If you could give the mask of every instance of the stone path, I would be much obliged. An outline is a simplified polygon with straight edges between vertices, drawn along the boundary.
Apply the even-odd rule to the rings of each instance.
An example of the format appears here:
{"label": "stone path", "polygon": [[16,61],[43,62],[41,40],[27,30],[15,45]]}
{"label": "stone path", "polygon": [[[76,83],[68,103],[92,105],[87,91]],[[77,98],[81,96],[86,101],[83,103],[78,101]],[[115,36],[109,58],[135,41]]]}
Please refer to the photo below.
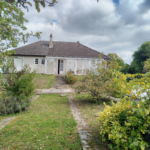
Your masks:
{"label": "stone path", "polygon": [[2,129],[7,125],[13,120],[17,117],[14,116],[13,117],[9,117],[5,119],[4,118],[1,122],[0,120],[0,131]]}
{"label": "stone path", "polygon": [[68,86],[65,81],[65,77],[62,75],[58,75],[54,77],[56,78],[55,79],[54,84],[53,83],[52,89],[68,89]]}
{"label": "stone path", "polygon": [[44,94],[69,94],[74,92],[74,90],[70,88],[69,87],[66,83],[65,80],[64,76],[60,75],[56,75],[58,76],[55,76],[55,80],[53,86],[49,89],[37,89],[36,92],[37,95]]}
{"label": "stone path", "polygon": [[73,100],[72,95],[71,95],[68,97],[71,110],[71,111],[73,115],[75,120],[76,120],[77,124],[78,134],[79,132],[80,137],[83,150],[91,150],[90,146],[88,144],[89,139],[90,141],[91,136],[88,132],[88,127],[81,114],[79,110],[75,104],[75,102]]}

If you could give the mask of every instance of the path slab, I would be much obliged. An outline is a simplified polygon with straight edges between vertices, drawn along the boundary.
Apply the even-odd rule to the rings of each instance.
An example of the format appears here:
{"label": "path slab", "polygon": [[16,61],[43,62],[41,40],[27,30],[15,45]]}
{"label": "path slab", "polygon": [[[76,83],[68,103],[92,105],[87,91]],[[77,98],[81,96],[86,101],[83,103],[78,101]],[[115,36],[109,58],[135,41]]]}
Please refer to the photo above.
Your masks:
{"label": "path slab", "polygon": [[36,93],[37,95],[46,94],[67,94],[74,93],[74,90],[72,89],[55,89],[51,88],[53,89],[49,89],[37,90]]}
{"label": "path slab", "polygon": [[78,131],[80,137],[83,150],[92,150],[89,145],[88,142],[90,141],[91,137],[91,136],[88,132],[88,126],[84,119],[83,118],[79,110],[75,104],[75,102],[73,100],[72,95],[71,95],[68,97],[71,110],[72,114],[73,114],[74,118],[75,119],[77,123],[77,127]]}
{"label": "path slab", "polygon": [[15,116],[11,117],[9,117],[5,119],[4,118],[1,122],[0,120],[0,131],[2,129],[7,125],[13,120],[15,119]]}

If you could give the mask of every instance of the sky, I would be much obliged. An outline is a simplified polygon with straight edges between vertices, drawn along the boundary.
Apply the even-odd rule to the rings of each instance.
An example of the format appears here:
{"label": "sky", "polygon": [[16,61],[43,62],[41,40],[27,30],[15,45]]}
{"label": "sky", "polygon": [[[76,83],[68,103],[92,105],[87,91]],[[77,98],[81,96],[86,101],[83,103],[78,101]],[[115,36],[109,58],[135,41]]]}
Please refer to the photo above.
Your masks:
{"label": "sky", "polygon": [[[125,62],[130,64],[132,61],[132,55],[141,45],[143,43],[150,40],[150,0],[99,0],[99,2],[96,0],[64,0],[56,0],[59,2],[53,7],[46,7],[41,9],[40,13],[37,12],[34,5],[31,8],[29,5],[29,11],[22,9],[25,14],[25,18],[29,21],[26,25],[28,29],[27,32],[34,31],[32,32],[41,31],[42,33],[40,40],[44,40],[49,41],[51,32],[53,35],[53,41],[58,41],[75,42],[79,41],[80,43],[105,54],[114,53],[118,54]],[[38,41],[38,39],[32,37],[28,40],[28,44]],[[23,44],[19,45],[22,46]]]}

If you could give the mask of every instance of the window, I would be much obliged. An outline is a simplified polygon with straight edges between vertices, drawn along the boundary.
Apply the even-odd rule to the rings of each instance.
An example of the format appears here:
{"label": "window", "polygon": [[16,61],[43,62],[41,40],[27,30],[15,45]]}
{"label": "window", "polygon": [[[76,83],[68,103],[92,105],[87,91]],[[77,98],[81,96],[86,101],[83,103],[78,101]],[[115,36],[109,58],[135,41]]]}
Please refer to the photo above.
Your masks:
{"label": "window", "polygon": [[60,71],[63,71],[63,60],[60,60]]}
{"label": "window", "polygon": [[45,65],[45,59],[41,59],[41,64],[44,65]]}
{"label": "window", "polygon": [[35,64],[38,64],[38,58],[35,59]]}

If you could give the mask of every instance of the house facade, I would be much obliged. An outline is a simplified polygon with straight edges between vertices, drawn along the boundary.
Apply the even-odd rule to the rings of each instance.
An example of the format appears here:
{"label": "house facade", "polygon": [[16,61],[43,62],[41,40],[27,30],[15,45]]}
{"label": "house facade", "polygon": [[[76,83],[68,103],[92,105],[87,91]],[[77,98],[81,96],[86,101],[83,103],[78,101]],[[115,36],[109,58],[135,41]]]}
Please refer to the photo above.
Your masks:
{"label": "house facade", "polygon": [[[92,67],[92,59],[99,60],[99,57],[100,53],[79,43],[80,42],[58,42],[52,41],[52,35],[50,35],[50,41],[39,41],[19,48],[15,49],[16,53],[14,57],[14,62],[16,67],[18,71],[22,69],[24,65],[29,65],[30,68],[37,71],[37,73],[46,74],[66,74],[66,72],[71,70],[74,74],[79,75],[80,75],[84,74],[84,70],[93,68]],[[106,60],[106,61],[110,58],[106,55],[102,55],[102,60]]]}

